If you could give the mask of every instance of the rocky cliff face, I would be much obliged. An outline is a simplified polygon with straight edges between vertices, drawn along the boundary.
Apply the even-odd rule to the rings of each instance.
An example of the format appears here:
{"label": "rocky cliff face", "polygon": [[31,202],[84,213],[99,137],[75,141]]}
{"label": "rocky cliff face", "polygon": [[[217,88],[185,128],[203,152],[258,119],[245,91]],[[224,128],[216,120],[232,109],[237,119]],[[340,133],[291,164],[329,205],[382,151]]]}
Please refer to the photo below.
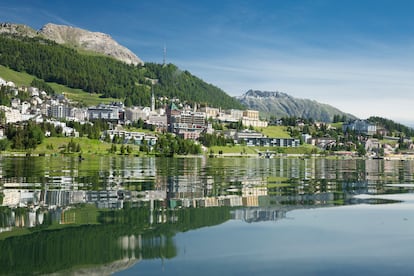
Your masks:
{"label": "rocky cliff face", "polygon": [[251,109],[259,110],[263,116],[269,117],[274,116],[277,118],[294,116],[304,118],[312,118],[317,121],[329,122],[332,121],[334,115],[344,115],[349,118],[356,118],[355,116],[343,112],[336,108],[326,104],[319,103],[313,100],[305,99],[298,99],[282,92],[273,92],[253,90],[249,90],[243,95],[239,97],[235,97],[242,103]]}
{"label": "rocky cliff face", "polygon": [[103,33],[89,31],[78,28],[62,25],[50,24],[52,23],[47,24],[37,31],[25,25],[8,23],[0,23],[0,34],[4,33],[16,35],[33,37],[40,36],[50,40],[52,40],[60,44],[64,44],[74,48],[103,54],[114,58],[129,64],[135,64],[133,65],[143,64],[143,61],[127,48],[119,44],[108,35]]}
{"label": "rocky cliff face", "polygon": [[0,34],[7,34],[20,35],[32,37],[37,36],[37,31],[25,25],[8,23],[0,23]]}
{"label": "rocky cliff face", "polygon": [[79,49],[91,51],[110,56],[129,64],[143,64],[143,61],[139,58],[127,48],[119,44],[108,35],[100,32],[92,32],[78,28],[63,25],[59,25],[48,23],[39,30],[39,34],[46,38],[54,41],[60,44],[66,44]]}

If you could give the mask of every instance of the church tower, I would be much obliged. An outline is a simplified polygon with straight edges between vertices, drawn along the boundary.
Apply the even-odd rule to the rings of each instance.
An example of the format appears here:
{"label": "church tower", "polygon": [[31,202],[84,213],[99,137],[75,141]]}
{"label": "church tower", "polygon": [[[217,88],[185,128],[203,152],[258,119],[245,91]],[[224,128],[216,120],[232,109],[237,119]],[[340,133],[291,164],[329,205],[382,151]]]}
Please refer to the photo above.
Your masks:
{"label": "church tower", "polygon": [[154,112],[155,110],[155,98],[154,93],[152,90],[151,101],[151,112]]}

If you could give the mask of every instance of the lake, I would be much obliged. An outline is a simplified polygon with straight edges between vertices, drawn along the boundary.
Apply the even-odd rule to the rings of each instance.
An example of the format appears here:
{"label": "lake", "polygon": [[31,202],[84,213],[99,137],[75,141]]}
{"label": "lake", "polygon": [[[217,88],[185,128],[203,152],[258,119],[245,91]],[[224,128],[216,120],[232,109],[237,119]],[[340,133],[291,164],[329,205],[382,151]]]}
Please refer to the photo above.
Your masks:
{"label": "lake", "polygon": [[185,158],[96,157],[80,160],[73,157],[0,157],[0,275],[44,274],[133,275],[346,275],[354,274],[408,275],[414,268],[411,258],[414,249],[414,161],[311,158],[207,158],[203,157]]}

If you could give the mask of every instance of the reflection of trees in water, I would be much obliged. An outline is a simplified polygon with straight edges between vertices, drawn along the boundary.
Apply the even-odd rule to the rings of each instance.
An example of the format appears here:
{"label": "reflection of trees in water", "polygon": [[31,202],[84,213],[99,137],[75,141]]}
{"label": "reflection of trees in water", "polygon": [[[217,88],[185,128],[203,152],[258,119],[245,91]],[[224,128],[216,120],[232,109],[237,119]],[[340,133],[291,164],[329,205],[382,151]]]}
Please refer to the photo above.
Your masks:
{"label": "reflection of trees in water", "polygon": [[[123,209],[100,212],[98,216],[99,225],[68,226],[62,229],[50,230],[44,225],[28,229],[33,233],[27,235],[11,237],[0,241],[0,265],[2,274],[40,274],[72,269],[76,267],[99,266],[121,260],[125,261],[133,259],[135,260],[161,258],[172,258],[176,256],[177,250],[173,238],[175,233],[222,223],[230,218],[230,208],[226,207],[208,208],[195,209],[191,208],[169,211],[165,210],[167,219],[164,223],[150,223],[150,211],[148,207],[137,208],[128,206]],[[158,215],[159,210],[155,210],[152,215]]]}

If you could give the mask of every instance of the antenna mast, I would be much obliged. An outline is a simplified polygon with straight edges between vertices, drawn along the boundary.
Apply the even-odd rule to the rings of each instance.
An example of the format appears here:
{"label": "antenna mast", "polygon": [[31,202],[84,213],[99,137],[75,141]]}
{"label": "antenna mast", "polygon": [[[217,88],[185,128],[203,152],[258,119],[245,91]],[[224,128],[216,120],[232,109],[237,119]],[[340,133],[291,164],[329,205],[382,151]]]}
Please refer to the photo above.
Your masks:
{"label": "antenna mast", "polygon": [[166,59],[167,49],[165,44],[164,43],[163,54],[163,65],[166,65]]}

